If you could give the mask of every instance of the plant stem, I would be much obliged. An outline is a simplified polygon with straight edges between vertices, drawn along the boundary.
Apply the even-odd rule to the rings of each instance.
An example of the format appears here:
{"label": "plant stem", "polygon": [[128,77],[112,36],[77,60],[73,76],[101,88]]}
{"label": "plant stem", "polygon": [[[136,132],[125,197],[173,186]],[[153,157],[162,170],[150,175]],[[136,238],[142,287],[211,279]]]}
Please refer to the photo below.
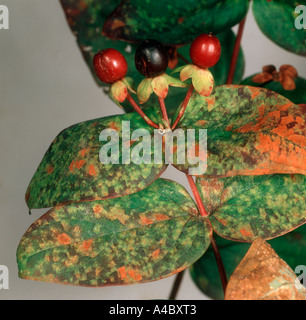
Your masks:
{"label": "plant stem", "polygon": [[208,214],[204,206],[201,198],[195,183],[192,176],[187,174],[186,175],[186,176],[188,180],[190,186],[196,201],[199,211],[201,216],[206,217],[208,216]]}
{"label": "plant stem", "polygon": [[159,97],[158,100],[159,98],[159,102],[162,114],[163,119],[166,123],[169,129],[170,127],[170,125],[168,116],[165,104],[164,99]]}
{"label": "plant stem", "polygon": [[178,52],[177,51],[177,56],[184,62],[187,64],[189,64],[192,62],[188,61],[188,59],[186,59],[183,55]]}
{"label": "plant stem", "polygon": [[237,63],[239,54],[241,41],[245,24],[246,18],[245,18],[240,22],[238,31],[234,46],[230,67],[226,84],[232,84],[234,79]]}
{"label": "plant stem", "polygon": [[178,115],[172,126],[172,130],[174,130],[179,122],[183,116],[185,112],[186,108],[188,104],[194,89],[192,83],[189,88],[185,98],[183,102]]}
{"label": "plant stem", "polygon": [[186,270],[184,270],[182,271],[176,275],[176,277],[170,293],[168,301],[169,300],[175,300],[181,284],[183,278],[184,272]]}
{"label": "plant stem", "polygon": [[227,284],[227,277],[222,259],[219,251],[218,247],[214,238],[214,236],[213,235],[211,241],[212,247],[217,264],[219,272],[222,285],[224,294],[225,294],[225,292]]}
{"label": "plant stem", "polygon": [[[224,293],[227,285],[227,278],[224,266],[219,250],[215,241],[214,237],[212,236],[211,242],[218,269]],[[204,206],[201,198],[192,176],[186,174],[189,183],[195,198],[201,216],[205,217],[209,216]]]}
{"label": "plant stem", "polygon": [[147,124],[157,129],[159,129],[159,126],[155,123],[148,117],[145,114],[130,95],[128,92],[126,99],[130,102],[130,103],[134,109],[144,120]]}

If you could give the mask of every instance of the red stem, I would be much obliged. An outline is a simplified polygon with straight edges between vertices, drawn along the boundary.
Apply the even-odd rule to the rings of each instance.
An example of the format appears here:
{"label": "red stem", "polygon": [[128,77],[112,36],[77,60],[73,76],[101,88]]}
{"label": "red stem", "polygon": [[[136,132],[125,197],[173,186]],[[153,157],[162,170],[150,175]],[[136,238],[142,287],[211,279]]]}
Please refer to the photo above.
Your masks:
{"label": "red stem", "polygon": [[157,129],[159,129],[159,126],[155,123],[147,116],[145,114],[130,95],[128,92],[126,99],[130,102],[130,103],[135,110],[144,120],[147,124]]}
{"label": "red stem", "polygon": [[208,216],[208,214],[204,206],[201,198],[199,193],[192,176],[187,174],[186,175],[186,176],[188,180],[190,186],[193,194],[195,198],[199,211],[201,216],[206,217]]}
{"label": "red stem", "polygon": [[231,62],[227,80],[226,83],[228,84],[232,84],[233,82],[236,68],[239,54],[241,41],[243,33],[246,18],[245,18],[240,22],[238,31],[234,46]]}
{"label": "red stem", "polygon": [[194,89],[192,84],[190,86],[187,93],[185,98],[183,102],[178,115],[175,121],[172,126],[172,130],[174,130],[179,122],[183,116],[185,112],[186,108],[188,104]]}
{"label": "red stem", "polygon": [[223,289],[224,295],[225,293],[225,292],[227,285],[228,282],[227,277],[222,259],[217,245],[215,241],[214,237],[213,235],[211,241],[212,247],[217,264]]}
{"label": "red stem", "polygon": [[162,115],[163,119],[165,120],[168,126],[169,129],[170,127],[169,120],[165,104],[164,99],[159,97],[158,100],[159,98],[160,109],[161,107]]}

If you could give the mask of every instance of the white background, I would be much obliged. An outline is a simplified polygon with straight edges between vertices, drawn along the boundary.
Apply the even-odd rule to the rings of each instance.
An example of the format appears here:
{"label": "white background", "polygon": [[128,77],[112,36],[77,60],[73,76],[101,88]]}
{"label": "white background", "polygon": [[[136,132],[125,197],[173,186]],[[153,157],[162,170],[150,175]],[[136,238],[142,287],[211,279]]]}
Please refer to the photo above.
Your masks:
{"label": "white background", "polygon": [[[120,109],[106,97],[96,85],[82,57],[66,21],[58,1],[24,0],[14,0],[6,1],[0,0],[0,4],[8,5],[10,12],[10,30],[0,30],[0,265],[8,266],[10,273],[10,290],[0,290],[0,299],[158,299],[167,298],[174,278],[165,279],[154,283],[123,287],[111,287],[94,289],[65,286],[22,280],[17,277],[16,249],[23,234],[32,223],[47,210],[33,210],[32,216],[28,216],[28,210],[24,200],[24,195],[28,184],[50,143],[61,130],[75,123],[89,119],[120,113]],[[245,77],[260,71],[262,66],[271,63],[278,67],[282,64],[291,64],[297,68],[301,76],[306,77],[305,58],[287,52],[275,45],[262,34],[254,21],[252,13],[249,13],[242,43],[246,59]],[[201,299],[205,298],[192,282],[186,272],[178,299]],[[176,171],[170,170],[164,176],[177,180],[187,187],[184,176]]]}

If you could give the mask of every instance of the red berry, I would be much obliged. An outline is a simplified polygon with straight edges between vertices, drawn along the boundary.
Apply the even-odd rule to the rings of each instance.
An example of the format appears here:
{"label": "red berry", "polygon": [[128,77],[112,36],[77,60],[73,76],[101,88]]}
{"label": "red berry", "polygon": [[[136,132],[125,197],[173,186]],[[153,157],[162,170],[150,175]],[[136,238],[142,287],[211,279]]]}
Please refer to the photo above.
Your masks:
{"label": "red berry", "polygon": [[93,61],[94,70],[101,81],[107,83],[113,83],[124,78],[127,72],[128,67],[127,62],[124,56],[118,51],[114,49],[110,48],[109,49],[101,50],[94,56]]}
{"label": "red berry", "polygon": [[190,49],[190,56],[193,63],[199,67],[204,68],[209,68],[215,65],[218,61],[220,57],[221,53],[221,46],[219,41],[217,37],[210,34],[200,34],[192,43]]}

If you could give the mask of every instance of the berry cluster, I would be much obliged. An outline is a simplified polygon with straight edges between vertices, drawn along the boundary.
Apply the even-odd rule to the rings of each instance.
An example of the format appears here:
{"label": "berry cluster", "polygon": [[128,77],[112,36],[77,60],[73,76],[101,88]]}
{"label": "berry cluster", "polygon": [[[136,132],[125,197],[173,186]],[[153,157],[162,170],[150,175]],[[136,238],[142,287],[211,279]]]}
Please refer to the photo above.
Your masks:
{"label": "berry cluster", "polygon": [[[111,84],[111,94],[114,100],[118,102],[122,102],[127,99],[136,110],[148,124],[156,128],[170,128],[170,125],[164,101],[168,93],[169,86],[184,87],[190,86],[177,118],[171,128],[174,129],[182,117],[188,104],[190,98],[194,90],[199,94],[203,96],[208,96],[212,93],[214,86],[214,80],[212,75],[208,69],[215,65],[219,60],[221,53],[221,46],[218,38],[210,34],[200,34],[192,43],[190,47],[190,56],[192,63],[176,69],[172,72],[180,72],[180,79],[173,78],[165,73],[169,63],[168,52],[158,41],[150,39],[142,42],[136,50],[135,59],[135,65],[137,70],[145,77],[139,85],[137,89],[137,95],[140,103],[145,103],[153,92],[158,96],[163,117],[163,124],[158,125],[152,122],[144,113],[131,96],[129,92],[136,93],[133,88],[133,83],[132,79],[126,76],[128,69],[128,65],[126,60],[122,54],[116,50],[110,48],[99,51],[94,57],[93,62],[94,70],[101,81],[105,83]],[[191,83],[189,86],[185,81],[191,77]]]}

